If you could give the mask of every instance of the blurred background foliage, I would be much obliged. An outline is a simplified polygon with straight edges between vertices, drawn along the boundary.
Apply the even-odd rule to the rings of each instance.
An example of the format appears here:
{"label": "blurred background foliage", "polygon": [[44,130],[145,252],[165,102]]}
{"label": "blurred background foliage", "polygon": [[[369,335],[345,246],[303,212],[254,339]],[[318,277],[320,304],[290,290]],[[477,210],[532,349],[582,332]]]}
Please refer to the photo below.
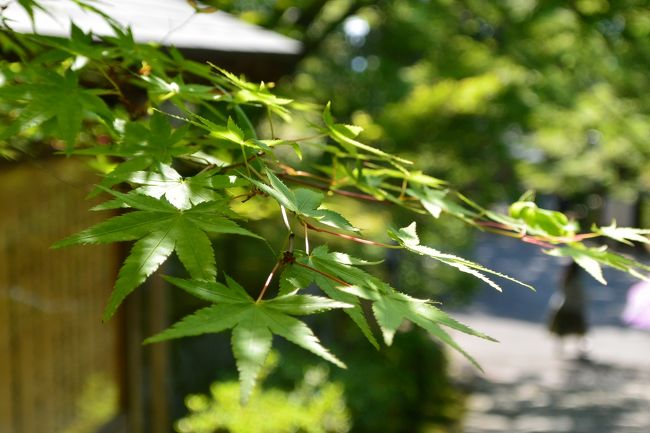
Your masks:
{"label": "blurred background foliage", "polygon": [[[280,92],[323,104],[332,99],[335,117],[364,127],[363,138],[381,148],[416,160],[423,172],[441,178],[483,204],[516,199],[526,188],[557,197],[560,207],[589,222],[598,220],[605,198],[642,205],[650,185],[650,99],[648,95],[650,56],[650,13],[644,0],[580,0],[564,1],[508,0],[401,0],[387,1],[343,0],[206,0],[205,3],[304,42],[305,50],[294,74],[278,83]],[[399,386],[391,386],[389,365],[364,359],[365,346],[357,340],[341,352],[350,365],[364,364],[352,375],[341,374],[356,431],[413,432],[428,431],[421,404],[431,404],[438,427],[452,424],[461,415],[462,398],[443,375],[445,362],[439,351],[427,359],[434,367],[424,373],[415,365],[400,370],[414,373]],[[424,292],[449,304],[470,298],[476,286],[467,279],[416,259],[403,260],[391,255],[384,258],[386,275],[392,283],[412,293]],[[462,252],[471,246],[471,231],[464,225],[443,217],[435,229],[423,231],[424,243]],[[396,340],[397,346],[387,349],[386,358],[398,363],[421,358],[426,351],[437,351],[424,336],[409,332]],[[382,224],[382,208],[363,204],[356,213],[371,237],[375,224]],[[378,426],[372,413],[392,414]],[[386,397],[370,385],[379,383],[385,388]],[[642,227],[648,220],[636,220]]]}
{"label": "blurred background foliage", "polygon": [[629,202],[648,189],[648,115],[650,107],[647,70],[650,59],[650,12],[642,0],[581,0],[567,1],[503,0],[491,2],[439,0],[397,1],[309,0],[214,0],[205,2],[305,42],[305,52],[294,76],[284,82],[283,90],[310,97],[321,104],[332,98],[336,114],[366,127],[365,137],[385,149],[411,153],[428,173],[442,177],[464,191],[484,194],[484,199],[513,198],[524,187],[569,198],[587,193],[610,193]]}
{"label": "blurred background foliage", "polygon": [[[176,423],[176,430],[181,433],[211,433],[217,431],[227,431],[233,433],[290,433],[298,431],[306,433],[346,433],[350,431],[350,418],[346,406],[342,384],[327,381],[327,370],[323,367],[313,367],[307,370],[294,389],[287,391],[277,388],[258,389],[246,406],[240,405],[238,380],[215,382],[210,389],[210,395],[198,394],[186,396],[185,403],[190,413]],[[279,356],[273,351],[266,361],[264,376],[277,367]]]}

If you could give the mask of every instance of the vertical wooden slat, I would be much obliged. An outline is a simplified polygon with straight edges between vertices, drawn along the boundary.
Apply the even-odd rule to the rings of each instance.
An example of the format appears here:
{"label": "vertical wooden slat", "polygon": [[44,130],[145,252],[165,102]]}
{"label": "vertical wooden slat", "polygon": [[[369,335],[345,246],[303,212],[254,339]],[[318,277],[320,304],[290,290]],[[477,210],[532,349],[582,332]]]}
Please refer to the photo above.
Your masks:
{"label": "vertical wooden slat", "polygon": [[[6,257],[0,256],[0,320],[7,321],[0,328],[0,433],[11,433],[14,431],[13,418],[12,391],[13,385],[12,362],[12,354],[10,342],[11,322],[9,307],[9,287],[7,263]],[[10,211],[0,213],[0,227],[6,227],[9,225]],[[5,250],[7,242],[5,233],[0,229],[0,251]],[[2,197],[0,194],[0,201]]]}
{"label": "vertical wooden slat", "polygon": [[39,372],[34,353],[33,338],[38,330],[41,318],[33,306],[37,304],[38,299],[30,284],[28,268],[30,260],[34,260],[31,266],[39,266],[38,257],[33,256],[34,249],[38,248],[33,237],[29,236],[31,225],[29,210],[29,195],[26,199],[15,204],[18,217],[10,244],[10,259],[15,262],[11,265],[13,269],[10,282],[11,286],[10,293],[12,305],[12,317],[15,334],[12,341],[14,358],[14,369],[16,376],[15,401],[18,417],[15,421],[19,432],[35,431],[39,428],[37,419],[33,415],[36,409],[35,395],[37,391],[36,378]]}
{"label": "vertical wooden slat", "polygon": [[15,331],[13,342],[16,387],[14,391],[19,415],[16,421],[19,432],[36,431],[48,425],[44,418],[36,417],[32,414],[42,412],[40,396],[44,388],[39,385],[43,375],[43,354],[39,353],[42,345],[44,323],[43,310],[42,282],[40,276],[42,271],[41,232],[35,215],[34,208],[38,199],[32,194],[24,194],[26,189],[18,184],[23,176],[32,176],[31,170],[26,169],[12,179],[14,193],[24,193],[21,201],[14,200],[14,206],[18,217],[11,228],[12,238],[10,242],[11,278],[12,325]]}
{"label": "vertical wooden slat", "polygon": [[144,427],[143,389],[142,358],[142,347],[143,335],[141,327],[142,319],[142,298],[141,291],[136,290],[126,299],[122,308],[125,309],[126,322],[132,324],[130,331],[126,334],[127,366],[128,398],[127,403],[127,421],[129,433],[141,433],[146,431]]}
{"label": "vertical wooden slat", "polygon": [[[168,345],[165,341],[149,346],[151,369],[151,433],[170,433],[170,428],[167,385],[168,373]],[[155,335],[168,327],[167,300],[167,285],[162,278],[162,273],[161,269],[152,276],[149,285],[149,334]]]}
{"label": "vertical wooden slat", "polygon": [[[49,260],[44,260],[39,271],[33,273],[33,287],[40,287],[38,292],[41,299],[40,312],[39,341],[34,354],[39,361],[39,374],[36,385],[42,390],[47,389],[55,390],[54,375],[59,373],[48,365],[48,360],[57,359],[57,350],[51,342],[56,328],[51,325],[56,313],[62,306],[58,300],[57,293],[62,289],[52,284],[53,267],[56,262]],[[43,203],[41,198],[41,211],[34,219],[34,236],[41,238],[39,243],[50,242],[57,231],[59,224],[53,227],[48,216],[59,214],[60,208],[51,200],[47,200]],[[57,421],[57,408],[48,401],[51,397],[41,391],[36,394],[37,404],[39,411],[46,420],[42,424],[50,431],[57,431],[60,427]],[[29,208],[34,209],[39,207],[38,201],[34,201]]]}

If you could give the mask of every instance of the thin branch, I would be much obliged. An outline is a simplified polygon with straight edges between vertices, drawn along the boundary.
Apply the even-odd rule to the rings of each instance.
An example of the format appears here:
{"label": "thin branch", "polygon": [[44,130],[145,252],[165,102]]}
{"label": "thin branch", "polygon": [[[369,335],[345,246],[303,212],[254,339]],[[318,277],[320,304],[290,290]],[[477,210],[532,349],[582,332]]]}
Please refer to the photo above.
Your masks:
{"label": "thin branch", "polygon": [[264,285],[261,290],[256,301],[256,303],[260,302],[263,298],[273,278],[277,272],[280,267],[285,265],[289,263],[294,263],[295,259],[293,254],[294,248],[294,233],[290,231],[285,242],[285,245],[287,248],[282,255],[280,259],[278,259],[272,270],[265,281]]}
{"label": "thin branch", "polygon": [[480,221],[474,220],[473,222],[479,226],[484,228],[488,228],[490,232],[502,235],[519,238],[530,243],[536,243],[539,245],[547,247],[549,246],[554,247],[547,242],[564,243],[579,242],[584,240],[602,236],[601,234],[595,233],[584,233],[571,236],[541,236],[537,237],[532,235],[528,235],[518,232],[513,228],[501,223],[490,221]]}
{"label": "thin branch", "polygon": [[351,286],[351,284],[344,281],[334,276],[305,264],[296,261],[293,264],[310,270],[319,274],[340,284],[346,286]]}
{"label": "thin branch", "polygon": [[292,233],[292,230],[290,225],[285,207],[282,205],[280,205],[282,217],[284,223],[289,233]]}
{"label": "thin branch", "polygon": [[309,141],[320,138],[326,137],[330,134],[323,133],[319,133],[321,134],[316,134],[311,136],[295,138],[286,139],[286,141],[295,142],[300,142]]}
{"label": "thin branch", "polygon": [[244,165],[248,173],[249,177],[249,178],[253,178],[250,165],[249,166],[248,159],[244,146],[240,144],[241,151],[244,159],[243,160]]}
{"label": "thin branch", "polygon": [[344,239],[363,244],[381,247],[393,249],[402,249],[402,247],[398,245],[392,245],[374,241],[361,238],[354,236],[336,232],[321,228],[316,227],[308,223],[305,223],[305,226],[310,229],[317,232],[325,233],[339,237]]}
{"label": "thin branch", "polygon": [[212,163],[210,163],[207,165],[196,174],[199,175],[205,173],[205,172],[210,170],[216,167],[216,165]]}
{"label": "thin branch", "polygon": [[278,260],[270,273],[267,278],[263,287],[260,292],[257,299],[256,298],[256,303],[259,303],[263,298],[275,274],[281,265],[283,261],[279,260]]}
{"label": "thin branch", "polygon": [[339,195],[353,198],[363,200],[375,202],[380,203],[384,203],[388,204],[389,202],[385,200],[380,200],[373,196],[361,193],[337,189],[332,189],[327,186],[303,181],[290,176],[290,175],[279,173],[279,177],[292,181],[292,182],[311,187],[317,189],[333,193]]}
{"label": "thin branch", "polygon": [[115,90],[117,94],[119,99],[125,107],[130,111],[133,107],[133,105],[123,92],[119,85],[117,83],[104,68],[102,63],[97,64],[97,68],[106,80],[112,85]]}
{"label": "thin branch", "polygon": [[533,237],[524,235],[521,238],[522,241],[546,248],[550,249],[555,248],[555,245],[548,243]]}

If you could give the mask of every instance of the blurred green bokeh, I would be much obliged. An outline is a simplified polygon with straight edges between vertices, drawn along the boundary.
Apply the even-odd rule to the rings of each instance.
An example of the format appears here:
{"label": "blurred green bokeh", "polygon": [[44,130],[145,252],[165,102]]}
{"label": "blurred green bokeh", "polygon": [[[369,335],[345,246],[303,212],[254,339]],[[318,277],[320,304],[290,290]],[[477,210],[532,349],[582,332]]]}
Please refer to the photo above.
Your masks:
{"label": "blurred green bokeh", "polygon": [[[215,382],[210,388],[210,395],[197,394],[186,397],[186,405],[191,413],[176,423],[176,430],[180,433],[211,433],[216,431],[234,433],[290,433],[294,432],[315,433],[346,433],[350,431],[350,416],[345,402],[342,384],[327,381],[327,370],[323,367],[314,367],[308,370],[294,389],[286,391],[277,388],[257,389],[247,406],[241,406],[239,402],[240,385],[238,381]],[[273,351],[267,360],[265,376],[278,365],[278,355]]]}

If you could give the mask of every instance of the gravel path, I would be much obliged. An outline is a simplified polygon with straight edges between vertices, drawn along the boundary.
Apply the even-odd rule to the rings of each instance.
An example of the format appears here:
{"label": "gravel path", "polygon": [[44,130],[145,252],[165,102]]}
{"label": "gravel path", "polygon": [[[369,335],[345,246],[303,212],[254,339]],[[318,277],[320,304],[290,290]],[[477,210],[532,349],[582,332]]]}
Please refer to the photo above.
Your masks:
{"label": "gravel path", "polygon": [[533,283],[539,292],[531,294],[527,289],[506,284],[503,293],[491,292],[485,289],[472,305],[454,314],[457,319],[498,339],[501,343],[492,343],[464,335],[455,334],[458,341],[483,366],[484,374],[477,370],[461,357],[455,356],[455,368],[458,378],[470,391],[468,412],[465,422],[465,433],[505,432],[512,433],[650,433],[650,332],[632,330],[623,326],[619,319],[627,288],[634,281],[619,274],[608,273],[610,286],[605,287],[585,279],[590,299],[590,350],[588,362],[575,358],[575,348],[569,343],[561,353],[558,344],[548,334],[543,323],[547,304],[561,272],[561,266],[555,259],[539,254],[535,248],[506,239],[486,238],[479,243],[475,258],[483,264]]}

